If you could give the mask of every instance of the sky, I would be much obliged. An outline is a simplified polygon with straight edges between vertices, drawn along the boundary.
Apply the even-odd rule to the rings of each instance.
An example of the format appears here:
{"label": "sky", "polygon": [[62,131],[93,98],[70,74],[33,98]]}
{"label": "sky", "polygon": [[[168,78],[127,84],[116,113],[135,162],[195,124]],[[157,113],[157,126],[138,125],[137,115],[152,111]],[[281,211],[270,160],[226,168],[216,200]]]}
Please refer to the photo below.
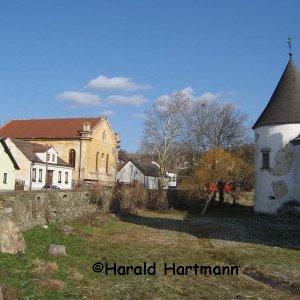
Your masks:
{"label": "sky", "polygon": [[40,1],[40,0],[2,1],[0,12],[0,124],[15,119],[92,117],[107,116],[114,131],[119,132],[121,139],[121,147],[129,152],[137,152],[143,131],[144,114],[159,97],[182,89],[195,98],[215,99],[221,103],[232,102],[242,112],[248,114],[250,126],[254,123],[269,100],[289,59],[288,37],[292,38],[294,60],[300,67],[300,1],[296,0],[229,0],[225,1],[179,0],[62,0]]}

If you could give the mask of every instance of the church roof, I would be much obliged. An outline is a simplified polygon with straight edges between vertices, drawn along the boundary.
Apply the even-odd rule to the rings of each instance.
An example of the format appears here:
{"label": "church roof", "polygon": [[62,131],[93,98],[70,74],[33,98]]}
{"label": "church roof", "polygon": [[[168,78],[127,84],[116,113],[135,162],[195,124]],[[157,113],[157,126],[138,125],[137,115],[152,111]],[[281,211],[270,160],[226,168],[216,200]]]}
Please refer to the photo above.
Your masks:
{"label": "church roof", "polygon": [[80,132],[83,127],[83,123],[91,123],[91,130],[103,119],[99,118],[64,118],[62,119],[41,119],[19,120],[12,120],[0,128],[0,136],[5,137],[9,137],[25,139],[40,138],[80,138]]}
{"label": "church roof", "polygon": [[291,57],[282,75],[272,96],[264,110],[254,125],[253,129],[263,126],[281,124],[300,123],[300,74],[291,56]]}

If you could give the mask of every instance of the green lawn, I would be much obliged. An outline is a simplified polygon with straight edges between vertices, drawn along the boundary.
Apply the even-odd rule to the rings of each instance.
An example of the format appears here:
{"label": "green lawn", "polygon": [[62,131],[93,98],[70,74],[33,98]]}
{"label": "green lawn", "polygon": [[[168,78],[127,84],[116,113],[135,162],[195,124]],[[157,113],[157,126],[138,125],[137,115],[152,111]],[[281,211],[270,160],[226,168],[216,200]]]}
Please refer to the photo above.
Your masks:
{"label": "green lawn", "polygon": [[[24,233],[27,246],[26,253],[18,255],[0,254],[0,284],[5,286],[6,291],[17,294],[20,299],[82,299],[293,299],[300,299],[300,221],[295,219],[254,216],[250,213],[227,209],[222,211],[212,208],[204,218],[196,213],[181,212],[161,213],[148,211],[133,215],[117,218],[113,215],[99,212],[69,223],[75,230],[67,237],[59,228],[62,224],[50,224],[48,229],[37,227]],[[164,276],[163,263],[173,264],[179,265],[236,265],[240,267],[238,276],[208,276],[191,274],[184,276],[168,274]],[[150,264],[156,263],[157,268],[155,276],[147,275],[108,275],[93,272],[92,265],[96,262],[123,265],[141,265],[144,261]],[[48,244],[65,244],[68,256],[60,258],[50,257],[45,253]]]}

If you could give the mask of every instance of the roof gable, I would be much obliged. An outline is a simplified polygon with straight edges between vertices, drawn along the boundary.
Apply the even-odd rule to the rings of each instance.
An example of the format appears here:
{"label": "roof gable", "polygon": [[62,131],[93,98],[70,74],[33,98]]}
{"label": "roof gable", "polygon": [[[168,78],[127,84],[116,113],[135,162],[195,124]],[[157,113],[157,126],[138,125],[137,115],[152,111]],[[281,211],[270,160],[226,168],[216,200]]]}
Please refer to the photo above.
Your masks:
{"label": "roof gable", "polygon": [[112,129],[112,128],[109,123],[108,119],[104,118],[106,119],[102,119],[102,122],[97,123],[95,127],[93,128],[92,129],[93,133],[93,137],[98,134],[99,135],[101,135],[101,139],[102,141],[102,137],[103,131],[110,135],[111,139],[117,142],[116,134]]}
{"label": "roof gable", "polygon": [[300,123],[300,74],[292,58],[291,58],[288,63],[282,75],[272,96],[264,110],[252,128],[254,129],[258,127],[269,125],[282,124]]}

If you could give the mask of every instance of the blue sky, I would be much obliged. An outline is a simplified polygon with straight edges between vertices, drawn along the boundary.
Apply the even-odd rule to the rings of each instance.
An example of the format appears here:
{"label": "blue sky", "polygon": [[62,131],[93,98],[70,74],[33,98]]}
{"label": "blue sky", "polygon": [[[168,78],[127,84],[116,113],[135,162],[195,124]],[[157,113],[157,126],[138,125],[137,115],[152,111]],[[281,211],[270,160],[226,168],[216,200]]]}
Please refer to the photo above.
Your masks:
{"label": "blue sky", "polygon": [[143,114],[158,97],[184,88],[195,97],[205,96],[235,103],[243,113],[248,113],[251,125],[256,120],[268,101],[289,59],[287,41],[288,37],[292,37],[295,62],[300,66],[300,0],[224,1],[180,0],[89,0],[15,1],[1,2],[0,17],[0,99],[1,103],[0,124],[13,119],[79,117],[108,115],[112,128],[121,135],[123,149],[132,152],[137,151],[142,132]]}

